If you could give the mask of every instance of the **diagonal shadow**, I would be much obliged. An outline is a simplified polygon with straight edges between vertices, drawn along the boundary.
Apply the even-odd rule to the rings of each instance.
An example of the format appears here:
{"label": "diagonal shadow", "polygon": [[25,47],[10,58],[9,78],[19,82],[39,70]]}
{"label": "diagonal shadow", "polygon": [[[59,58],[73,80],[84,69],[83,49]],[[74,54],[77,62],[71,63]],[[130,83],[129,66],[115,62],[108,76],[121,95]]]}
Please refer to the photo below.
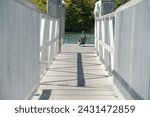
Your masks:
{"label": "diagonal shadow", "polygon": [[[78,52],[61,52],[61,54],[76,54]],[[94,53],[92,52],[82,52],[82,54],[89,54],[90,55]]]}
{"label": "diagonal shadow", "polygon": [[[62,82],[71,81],[76,81],[76,79],[70,79],[68,80],[58,80],[48,81],[40,83],[40,85],[48,85],[50,83]],[[93,79],[91,80],[95,79],[99,79],[106,78],[109,76],[103,75],[99,76],[101,75],[97,76],[92,77],[94,76],[90,76],[87,78],[85,79],[88,80]],[[64,76],[67,77],[69,76]],[[58,77],[60,77],[59,75]],[[56,77],[56,76],[55,75],[55,77]],[[70,77],[71,77],[71,76],[70,75]]]}
{"label": "diagonal shadow", "polygon": [[[68,70],[60,70],[56,69],[58,70],[52,69],[48,70],[51,71],[53,71],[65,73],[73,73],[77,73],[75,72],[70,71],[68,72]],[[95,75],[99,76],[99,74],[86,73],[84,74],[89,75]],[[78,65],[77,68],[79,67]],[[83,68],[82,69],[83,71]],[[77,70],[78,72],[78,69]],[[80,72],[80,71],[79,70],[79,72]],[[78,73],[77,74],[78,76]],[[79,75],[80,75],[80,74],[79,73]],[[106,74],[106,76],[107,76],[107,75]]]}
{"label": "diagonal shadow", "polygon": [[[65,68],[71,69],[78,66],[75,65],[73,66],[74,65],[70,66],[66,65],[67,66],[59,67],[54,67],[49,70],[50,71],[54,70],[55,69],[67,69]],[[92,65],[88,64],[90,65],[84,65],[84,67],[88,67],[97,66],[101,64],[90,64]],[[104,69],[97,69],[100,70],[106,70]],[[86,64],[88,63],[83,62]],[[68,63],[67,60],[66,62]],[[91,70],[92,70],[92,69],[91,68]]]}
{"label": "diagonal shadow", "polygon": [[[136,92],[134,88],[133,89],[131,85],[130,87],[130,84],[123,79],[126,79],[122,77],[118,72],[114,70],[113,72],[115,77],[114,81],[115,80],[114,82],[117,83],[117,82],[121,84],[118,84],[123,87],[133,98],[133,99],[138,100],[143,100],[143,96],[142,98],[141,95]],[[116,84],[116,86],[117,86],[117,85]]]}
{"label": "diagonal shadow", "polygon": [[77,86],[85,87],[85,82],[83,68],[82,61],[82,57],[81,53],[77,53]]}

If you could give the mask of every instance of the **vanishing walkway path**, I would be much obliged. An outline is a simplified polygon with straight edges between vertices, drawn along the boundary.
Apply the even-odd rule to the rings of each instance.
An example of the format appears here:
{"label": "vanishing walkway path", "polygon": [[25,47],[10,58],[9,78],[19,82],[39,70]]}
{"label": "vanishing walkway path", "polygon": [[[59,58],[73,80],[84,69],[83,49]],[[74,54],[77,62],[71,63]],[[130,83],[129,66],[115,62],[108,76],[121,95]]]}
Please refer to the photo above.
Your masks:
{"label": "vanishing walkway path", "polygon": [[86,45],[85,47],[81,47],[75,44],[64,44],[62,47],[62,51],[56,58],[51,67],[46,74],[44,78],[40,81],[40,86],[35,95],[32,99],[47,100],[90,100],[113,99],[117,99],[117,97],[113,89],[112,77],[108,77],[107,73],[104,69],[104,66],[99,63],[98,58],[95,53],[94,45]]}

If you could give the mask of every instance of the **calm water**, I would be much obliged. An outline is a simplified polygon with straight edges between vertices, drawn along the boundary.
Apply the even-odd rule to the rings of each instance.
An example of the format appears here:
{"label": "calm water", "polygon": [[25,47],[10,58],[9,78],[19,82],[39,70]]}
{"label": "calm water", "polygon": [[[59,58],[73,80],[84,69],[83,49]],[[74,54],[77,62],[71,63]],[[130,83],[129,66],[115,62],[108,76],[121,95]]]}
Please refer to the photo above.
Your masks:
{"label": "calm water", "polygon": [[[83,34],[79,33],[65,33],[65,43],[72,44],[77,44],[77,42],[81,36]],[[86,45],[87,44],[93,44],[94,42],[94,34],[89,34],[87,33]]]}

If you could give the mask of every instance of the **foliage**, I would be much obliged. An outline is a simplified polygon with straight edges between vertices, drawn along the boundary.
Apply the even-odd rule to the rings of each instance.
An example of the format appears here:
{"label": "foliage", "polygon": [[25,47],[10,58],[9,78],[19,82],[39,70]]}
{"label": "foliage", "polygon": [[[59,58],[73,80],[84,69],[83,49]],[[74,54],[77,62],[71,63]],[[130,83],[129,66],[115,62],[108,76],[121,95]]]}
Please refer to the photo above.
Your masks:
{"label": "foliage", "polygon": [[66,6],[66,31],[69,32],[80,32],[81,30],[90,31],[94,26],[94,10],[95,4],[97,0],[65,0]]}
{"label": "foliage", "polygon": [[47,7],[47,0],[32,0],[33,4],[34,4],[42,11],[46,13],[48,12]]}
{"label": "foliage", "polygon": [[116,6],[117,8],[122,5],[129,1],[130,0],[115,0]]}

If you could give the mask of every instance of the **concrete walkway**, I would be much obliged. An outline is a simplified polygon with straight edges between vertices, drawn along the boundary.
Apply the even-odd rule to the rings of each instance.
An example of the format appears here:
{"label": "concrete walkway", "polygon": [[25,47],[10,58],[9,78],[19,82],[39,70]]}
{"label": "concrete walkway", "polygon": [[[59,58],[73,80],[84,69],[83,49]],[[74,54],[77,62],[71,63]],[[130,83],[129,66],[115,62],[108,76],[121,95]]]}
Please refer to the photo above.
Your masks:
{"label": "concrete walkway", "polygon": [[51,67],[48,71],[45,76],[41,81],[40,86],[35,95],[32,99],[35,100],[101,100],[106,99],[104,100],[111,99],[118,99],[113,89],[112,82],[112,78],[107,76],[107,72],[104,70],[104,66],[102,65],[98,62],[98,58],[95,53],[94,46],[92,45],[85,45],[85,47],[81,47],[75,44],[64,44],[62,47],[62,53],[57,56]]}

